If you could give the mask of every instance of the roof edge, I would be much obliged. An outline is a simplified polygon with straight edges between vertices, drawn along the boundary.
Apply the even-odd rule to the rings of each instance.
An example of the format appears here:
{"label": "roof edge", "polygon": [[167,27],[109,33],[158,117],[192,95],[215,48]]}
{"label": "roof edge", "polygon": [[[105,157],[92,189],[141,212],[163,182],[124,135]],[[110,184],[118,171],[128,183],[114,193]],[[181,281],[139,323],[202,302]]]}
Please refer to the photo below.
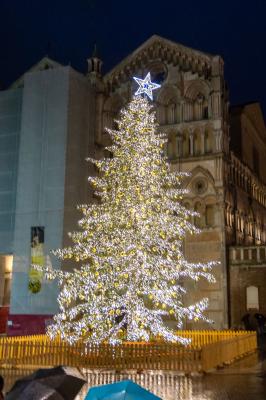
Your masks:
{"label": "roof edge", "polygon": [[210,63],[213,58],[219,56],[208,53],[205,53],[201,51],[183,45],[155,34],[154,34],[139,46],[131,53],[127,56],[115,66],[108,72],[104,76],[104,80],[107,81],[111,77],[114,72],[119,71],[131,61],[135,57],[143,50],[147,47],[150,46],[157,41],[170,47],[178,49],[185,53],[190,53],[196,55],[201,58]]}
{"label": "roof edge", "polygon": [[20,87],[23,85],[24,79],[25,74],[36,71],[40,71],[44,69],[45,69],[46,66],[48,66],[48,68],[56,68],[61,67],[64,65],[54,60],[53,60],[47,56],[46,56],[41,59],[24,73],[8,87],[8,89],[12,89]]}

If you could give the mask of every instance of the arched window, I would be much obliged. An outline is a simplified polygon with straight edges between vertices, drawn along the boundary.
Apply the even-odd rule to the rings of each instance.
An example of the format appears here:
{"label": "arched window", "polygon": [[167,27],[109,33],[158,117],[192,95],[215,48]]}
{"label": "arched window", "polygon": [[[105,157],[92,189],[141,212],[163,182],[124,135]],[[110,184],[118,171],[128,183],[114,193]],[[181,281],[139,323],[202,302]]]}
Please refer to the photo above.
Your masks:
{"label": "arched window", "polygon": [[215,214],[214,205],[209,204],[207,205],[206,206],[206,225],[209,227],[213,227],[215,223]]}
{"label": "arched window", "polygon": [[209,118],[209,105],[210,87],[206,82],[200,79],[198,80],[192,81],[188,88],[186,89],[184,97],[185,97],[187,102],[191,101],[192,111],[191,115],[194,120],[205,120]]}
{"label": "arched window", "polygon": [[176,122],[176,110],[177,108],[175,103],[174,102],[170,102],[167,107],[167,123],[170,124],[175,124]]}
{"label": "arched window", "polygon": [[211,153],[213,149],[212,142],[212,136],[211,132],[207,131],[206,130],[204,137],[204,145],[205,149],[204,147],[205,154]]}
{"label": "arched window", "polygon": [[189,100],[188,99],[184,105],[184,120],[187,121],[192,121],[193,119],[193,103]]}
{"label": "arched window", "polygon": [[259,220],[256,220],[255,225],[255,238],[257,241],[258,242],[262,241],[261,240],[261,224]]}
{"label": "arched window", "polygon": [[239,213],[237,210],[235,213],[235,227],[238,232],[240,229],[240,222]]}
{"label": "arched window", "polygon": [[179,89],[175,88],[172,86],[166,84],[162,86],[160,90],[158,91],[157,102],[158,107],[160,110],[160,114],[159,123],[163,125],[167,124],[171,125],[177,123],[177,105],[180,101],[180,93]]}
{"label": "arched window", "polygon": [[193,114],[194,120],[199,120],[203,119],[203,111],[204,95],[200,93],[198,93],[194,102],[193,109],[194,107]]}
{"label": "arched window", "polygon": [[184,157],[189,156],[190,152],[190,145],[189,132],[185,132],[184,134],[183,147],[183,155]]}
{"label": "arched window", "polygon": [[250,286],[246,288],[246,292],[247,310],[252,309],[259,309],[259,296],[258,287],[254,286]]}
{"label": "arched window", "polygon": [[209,118],[208,105],[204,104],[203,107],[203,119],[208,119]]}
{"label": "arched window", "polygon": [[203,228],[205,224],[204,222],[205,217],[204,212],[204,207],[200,202],[196,202],[194,206],[194,211],[200,214],[199,215],[194,217],[194,222],[197,227],[199,228]]}
{"label": "arched window", "polygon": [[176,145],[176,149],[177,155],[178,157],[182,157],[183,155],[183,137],[179,134],[178,134],[175,139]]}
{"label": "arched window", "polygon": [[227,205],[225,209],[226,217],[226,225],[230,227],[234,226],[233,225],[233,211],[231,207],[229,206],[231,205]]}
{"label": "arched window", "polygon": [[201,153],[201,135],[199,131],[197,131],[196,133],[195,131],[194,138],[194,155],[200,155]]}
{"label": "arched window", "polygon": [[167,147],[167,155],[169,159],[173,159],[175,156],[175,145],[174,141],[175,143],[175,138],[173,134],[170,134],[168,138]]}
{"label": "arched window", "polygon": [[248,221],[248,235],[252,237],[253,239],[254,235],[254,214],[252,209],[249,210]]}

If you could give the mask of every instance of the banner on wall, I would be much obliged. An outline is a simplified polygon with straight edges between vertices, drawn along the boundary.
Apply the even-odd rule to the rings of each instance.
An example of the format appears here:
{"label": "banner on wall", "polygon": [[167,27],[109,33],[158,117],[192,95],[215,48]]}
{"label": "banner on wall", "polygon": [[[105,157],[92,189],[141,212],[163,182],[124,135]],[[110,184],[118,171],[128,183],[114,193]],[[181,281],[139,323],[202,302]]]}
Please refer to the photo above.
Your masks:
{"label": "banner on wall", "polygon": [[30,256],[31,263],[29,273],[29,288],[30,292],[35,293],[40,292],[41,288],[41,284],[43,276],[43,272],[37,270],[32,267],[32,264],[37,265],[44,266],[45,257],[44,256],[44,227],[31,227],[31,258]]}

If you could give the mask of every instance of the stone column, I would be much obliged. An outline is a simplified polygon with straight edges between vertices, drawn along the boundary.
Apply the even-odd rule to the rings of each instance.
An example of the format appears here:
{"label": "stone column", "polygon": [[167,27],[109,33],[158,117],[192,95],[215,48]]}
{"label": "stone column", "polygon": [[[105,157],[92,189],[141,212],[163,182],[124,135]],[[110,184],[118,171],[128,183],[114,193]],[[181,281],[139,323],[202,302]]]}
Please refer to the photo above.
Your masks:
{"label": "stone column", "polygon": [[202,155],[205,154],[206,151],[205,146],[205,130],[202,126],[200,129],[201,145],[201,153]]}
{"label": "stone column", "polygon": [[184,105],[184,121],[187,121],[188,119],[188,113],[189,103],[185,102]]}
{"label": "stone column", "polygon": [[177,153],[178,157],[182,157],[183,155],[183,136],[182,138],[181,133],[178,133],[177,138],[176,136],[177,148]]}
{"label": "stone column", "polygon": [[194,137],[193,130],[194,129],[190,128],[189,133],[189,145],[190,155],[193,156],[194,154]]}
{"label": "stone column", "polygon": [[219,118],[221,115],[220,98],[220,93],[218,92],[214,92],[212,95],[212,103],[213,117],[215,118]]}
{"label": "stone column", "polygon": [[215,146],[215,151],[220,152],[222,151],[222,142],[223,134],[222,130],[216,130],[215,132],[214,130]]}
{"label": "stone column", "polygon": [[182,100],[180,103],[180,122],[184,122],[185,120],[185,102]]}

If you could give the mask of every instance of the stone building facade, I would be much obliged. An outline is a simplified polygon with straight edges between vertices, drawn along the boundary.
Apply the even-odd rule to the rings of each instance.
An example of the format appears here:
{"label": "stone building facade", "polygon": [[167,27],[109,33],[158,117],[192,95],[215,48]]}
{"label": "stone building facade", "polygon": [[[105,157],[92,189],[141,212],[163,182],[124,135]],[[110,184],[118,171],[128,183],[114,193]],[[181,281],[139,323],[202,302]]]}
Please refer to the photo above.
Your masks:
{"label": "stone building facade", "polygon": [[248,323],[249,329],[256,329],[257,327],[256,314],[261,314],[266,317],[266,246],[232,246],[229,250],[230,284],[229,294],[231,301],[230,316],[231,326],[238,328]]}
{"label": "stone building facade", "polygon": [[102,157],[101,148],[109,139],[103,127],[114,127],[114,120],[120,110],[129,100],[135,89],[131,76],[144,76],[150,70],[153,81],[161,84],[161,88],[154,94],[154,103],[160,128],[168,137],[168,143],[165,150],[173,170],[190,172],[190,176],[183,184],[190,191],[184,200],[186,206],[200,213],[200,217],[195,217],[194,222],[203,232],[199,235],[186,238],[185,247],[186,256],[192,261],[203,261],[216,260],[221,263],[215,267],[216,284],[210,285],[203,281],[188,287],[191,302],[206,295],[209,299],[209,316],[214,322],[213,328],[229,327],[237,321],[230,319],[234,309],[238,307],[237,302],[231,300],[230,293],[231,281],[235,279],[231,273],[229,259],[229,247],[233,245],[260,245],[266,243],[266,211],[265,194],[266,170],[263,166],[266,149],[266,131],[262,113],[258,102],[229,108],[228,90],[224,77],[224,67],[222,58],[197,51],[169,41],[157,36],[153,36],[124,60],[103,78],[100,74],[100,60],[95,57],[93,62],[89,59],[89,71],[88,78],[95,84],[97,112],[96,141],[99,145],[98,156]]}
{"label": "stone building facade", "polygon": [[[266,300],[265,296],[266,290],[265,252],[266,234],[266,170],[265,166],[266,144],[266,130],[262,113],[259,103],[254,102],[231,108],[230,115],[231,134],[230,157],[225,182],[226,191],[225,200],[225,214],[226,240],[228,256],[228,269],[229,273],[228,282],[229,313],[231,326],[243,326],[243,316],[249,313],[251,318],[257,313],[266,315]],[[257,296],[257,300],[250,304],[248,296]],[[253,317],[253,328],[256,327]]]}
{"label": "stone building facade", "polygon": [[[98,120],[96,139],[99,144],[108,143],[108,138],[104,130],[105,126],[112,127],[114,118],[123,105],[127,103],[136,89],[132,81],[132,76],[145,76],[149,70],[154,81],[161,84],[161,88],[154,94],[154,102],[161,131],[168,136],[168,143],[165,150],[173,169],[189,172],[190,176],[183,184],[190,190],[184,201],[186,206],[199,212],[201,216],[195,218],[195,223],[202,229],[202,233],[196,237],[187,237],[185,244],[186,257],[192,261],[205,261],[216,260],[220,262],[215,269],[216,283],[211,285],[202,281],[196,285],[188,286],[190,303],[201,297],[208,296],[210,303],[208,313],[210,318],[214,321],[214,327],[219,329],[228,325],[226,245],[224,213],[224,200],[225,196],[224,177],[225,163],[229,155],[229,131],[228,94],[224,79],[223,60],[218,56],[213,56],[190,49],[154,35],[139,48],[103,78],[98,78],[97,97],[97,115],[101,116]],[[88,75],[95,77],[100,72],[91,70]]]}
{"label": "stone building facade", "polygon": [[[13,211],[14,218],[13,245],[5,252],[14,255],[9,323],[11,333],[24,332],[23,321],[27,309],[36,327],[36,317],[43,315],[42,329],[53,308],[51,304],[45,306],[45,297],[52,291],[44,284],[44,292],[34,296],[27,294],[27,285],[29,262],[29,245],[22,232],[29,232],[31,226],[45,226],[47,234],[46,253],[51,249],[68,243],[67,232],[75,229],[79,215],[75,209],[76,204],[87,201],[86,177],[91,172],[84,161],[87,154],[98,157],[111,156],[104,148],[110,141],[104,127],[114,127],[116,118],[120,110],[130,99],[136,90],[132,76],[144,77],[149,70],[153,81],[160,83],[161,88],[154,93],[154,103],[161,131],[167,135],[168,141],[165,151],[173,170],[190,172],[190,176],[184,182],[184,186],[189,190],[183,201],[186,206],[201,214],[193,220],[202,230],[202,234],[185,238],[184,248],[187,258],[192,261],[220,261],[214,270],[216,284],[202,282],[188,286],[190,303],[206,295],[210,301],[208,315],[214,321],[213,328],[220,329],[231,325],[231,317],[238,306],[232,293],[231,279],[236,279],[229,260],[229,246],[265,245],[266,237],[266,193],[265,189],[266,171],[262,168],[266,151],[266,138],[264,121],[258,102],[229,109],[228,91],[224,78],[224,67],[222,58],[183,46],[155,35],[144,43],[106,75],[101,74],[102,61],[95,53],[88,61],[88,72],[86,77],[69,67],[64,67],[48,59],[42,61],[13,85],[11,90],[19,92],[20,109],[19,130],[18,166],[15,171],[16,181],[16,205]],[[29,152],[23,145],[32,143],[31,154],[42,143],[41,159],[37,154],[34,163],[39,166],[33,180],[28,179],[34,165],[28,161]],[[50,181],[49,167],[56,168],[56,177]],[[29,195],[38,191],[33,200],[25,196],[24,181]],[[36,99],[46,99],[43,103],[34,104]],[[16,323],[21,327],[15,332],[12,328]],[[38,180],[41,175],[42,189],[38,188]],[[54,299],[56,292],[54,287],[50,298]],[[52,150],[54,139],[57,146]],[[205,327],[199,323],[196,328]],[[237,322],[233,316],[233,324]]]}

